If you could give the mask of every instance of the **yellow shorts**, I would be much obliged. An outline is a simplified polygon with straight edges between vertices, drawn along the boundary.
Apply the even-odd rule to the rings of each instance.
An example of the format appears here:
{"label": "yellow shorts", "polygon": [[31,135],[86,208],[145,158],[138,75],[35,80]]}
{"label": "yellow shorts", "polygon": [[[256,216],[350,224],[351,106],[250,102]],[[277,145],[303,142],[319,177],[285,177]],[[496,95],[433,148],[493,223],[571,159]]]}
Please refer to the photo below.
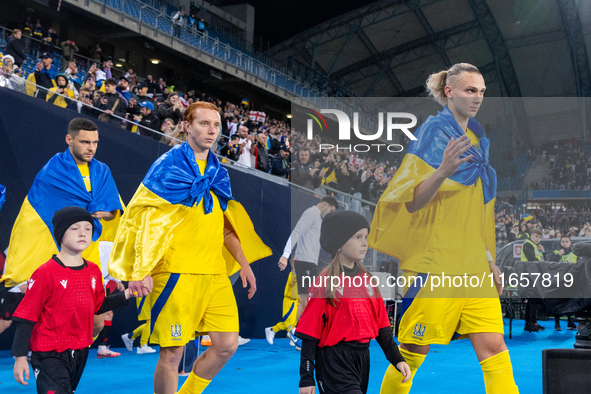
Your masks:
{"label": "yellow shorts", "polygon": [[456,289],[450,288],[444,290],[445,298],[437,298],[438,290],[431,291],[431,282],[433,275],[404,272],[405,277],[417,275],[422,278],[422,283],[417,279],[417,286],[406,286],[401,311],[398,340],[402,343],[419,345],[436,344],[448,344],[453,339],[465,338],[468,334],[477,333],[504,333],[501,305],[498,296],[493,296],[494,288],[482,289],[472,292],[479,297],[465,297],[471,293],[465,287]]}
{"label": "yellow shorts", "polygon": [[164,347],[183,346],[196,336],[213,332],[239,332],[238,312],[236,302],[231,283],[227,275],[207,275],[163,273],[154,276],[154,287],[149,299],[151,306],[151,330],[150,343],[155,343]]}
{"label": "yellow shorts", "polygon": [[151,313],[150,306],[151,308],[150,299],[150,295],[149,293],[146,297],[136,298],[136,303],[138,314],[138,321],[149,320],[150,320],[150,311]]}

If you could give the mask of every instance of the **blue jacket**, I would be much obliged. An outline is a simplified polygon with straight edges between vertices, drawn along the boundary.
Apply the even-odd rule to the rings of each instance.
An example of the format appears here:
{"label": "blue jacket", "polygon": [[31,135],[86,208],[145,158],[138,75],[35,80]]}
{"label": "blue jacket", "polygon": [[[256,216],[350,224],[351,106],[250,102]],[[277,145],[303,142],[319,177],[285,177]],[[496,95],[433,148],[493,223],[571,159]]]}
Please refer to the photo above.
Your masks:
{"label": "blue jacket", "polygon": [[272,174],[281,176],[286,177],[289,171],[289,163],[287,159],[285,159],[286,166],[284,169],[283,162],[283,158],[282,160],[279,154],[273,158],[271,172]]}

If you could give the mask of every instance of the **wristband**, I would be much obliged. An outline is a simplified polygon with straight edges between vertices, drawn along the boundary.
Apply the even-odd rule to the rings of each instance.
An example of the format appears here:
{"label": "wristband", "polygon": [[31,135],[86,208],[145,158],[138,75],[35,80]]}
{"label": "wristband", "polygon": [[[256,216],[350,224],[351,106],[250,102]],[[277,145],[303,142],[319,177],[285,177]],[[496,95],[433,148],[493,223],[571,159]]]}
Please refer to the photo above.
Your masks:
{"label": "wristband", "polygon": [[490,252],[490,251],[487,250],[487,255],[488,261],[493,261],[493,262],[495,261],[493,257]]}

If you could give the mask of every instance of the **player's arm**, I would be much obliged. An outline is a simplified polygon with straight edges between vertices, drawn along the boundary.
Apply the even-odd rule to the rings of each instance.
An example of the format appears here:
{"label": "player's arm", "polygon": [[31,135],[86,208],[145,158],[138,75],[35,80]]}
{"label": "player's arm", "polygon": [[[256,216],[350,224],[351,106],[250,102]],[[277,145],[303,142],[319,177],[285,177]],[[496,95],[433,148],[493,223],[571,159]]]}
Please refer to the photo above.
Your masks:
{"label": "player's arm", "polygon": [[15,380],[19,383],[24,385],[28,385],[27,381],[29,378],[29,366],[26,357],[30,346],[33,329],[41,314],[43,307],[52,291],[51,280],[48,274],[38,269],[33,274],[28,284],[28,289],[23,299],[19,305],[12,318],[17,325],[15,337],[12,348],[11,353],[15,358],[15,363],[13,371]]}
{"label": "player's arm", "polygon": [[414,190],[414,196],[412,201],[405,204],[409,213],[415,212],[425,207],[431,201],[446,179],[454,174],[460,165],[470,160],[473,156],[469,155],[462,159],[458,158],[472,146],[468,137],[465,135],[456,140],[450,139],[444,151],[442,162],[438,169],[426,180],[418,185]]}
{"label": "player's arm", "polygon": [[120,307],[127,305],[128,301],[130,297],[130,289],[126,289],[113,295],[105,296],[102,301],[99,308],[95,313],[95,315],[100,315],[106,312],[111,311]]}
{"label": "player's arm", "polygon": [[281,271],[282,271],[286,268],[288,263],[289,257],[291,255],[292,247],[291,240],[291,236],[290,236],[284,248],[284,250],[282,256],[279,261],[278,265]]}
{"label": "player's arm", "polygon": [[17,324],[16,331],[11,351],[11,355],[15,358],[15,363],[13,371],[14,377],[17,382],[23,385],[28,385],[28,380],[30,376],[29,365],[26,357],[30,347],[31,338],[34,326],[37,322],[15,317],[13,317],[13,321]]}
{"label": "player's arm", "polygon": [[314,375],[316,354],[317,354],[318,343],[318,339],[304,334],[299,334],[298,337],[302,339],[301,357],[300,364],[300,371],[299,394],[305,394],[314,393],[315,385]]}
{"label": "player's arm", "polygon": [[234,229],[228,219],[224,215],[224,245],[229,252],[240,265],[241,267],[240,276],[242,280],[243,287],[246,288],[248,283],[250,286],[248,293],[248,297],[249,299],[253,297],[256,291],[256,279],[248,261],[245,256],[241,246],[240,241],[237,236]]}
{"label": "player's arm", "polygon": [[411,376],[410,368],[401,354],[396,344],[393,340],[392,331],[391,326],[381,328],[378,332],[378,336],[375,338],[387,359],[404,377],[403,383],[408,381]]}

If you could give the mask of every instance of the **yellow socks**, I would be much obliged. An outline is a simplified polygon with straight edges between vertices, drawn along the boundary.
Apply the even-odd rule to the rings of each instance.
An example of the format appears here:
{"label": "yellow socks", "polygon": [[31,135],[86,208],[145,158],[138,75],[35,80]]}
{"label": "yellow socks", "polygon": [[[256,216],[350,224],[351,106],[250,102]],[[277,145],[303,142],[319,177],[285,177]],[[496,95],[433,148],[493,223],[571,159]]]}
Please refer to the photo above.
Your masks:
{"label": "yellow socks", "polygon": [[131,339],[135,339],[141,335],[143,331],[146,326],[146,323],[144,323],[133,331],[132,334]]}
{"label": "yellow socks", "polygon": [[412,386],[412,381],[414,378],[416,372],[426,358],[426,355],[424,355],[413,353],[403,349],[399,349],[401,353],[411,370],[411,379],[405,383],[401,383],[404,377],[393,365],[389,365],[383,379],[380,394],[408,394]]}
{"label": "yellow socks", "polygon": [[203,391],[211,381],[202,378],[198,376],[192,371],[189,376],[181,388],[178,392],[178,394],[199,394],[203,392]]}
{"label": "yellow socks", "polygon": [[486,359],[480,362],[484,377],[485,388],[487,394],[518,394],[518,387],[516,386],[514,381],[512,367],[508,351],[508,350]]}
{"label": "yellow socks", "polygon": [[140,346],[143,346],[147,344],[150,337],[151,332],[150,331],[150,320],[149,320],[141,326],[136,330],[142,329],[141,334],[140,342]]}

